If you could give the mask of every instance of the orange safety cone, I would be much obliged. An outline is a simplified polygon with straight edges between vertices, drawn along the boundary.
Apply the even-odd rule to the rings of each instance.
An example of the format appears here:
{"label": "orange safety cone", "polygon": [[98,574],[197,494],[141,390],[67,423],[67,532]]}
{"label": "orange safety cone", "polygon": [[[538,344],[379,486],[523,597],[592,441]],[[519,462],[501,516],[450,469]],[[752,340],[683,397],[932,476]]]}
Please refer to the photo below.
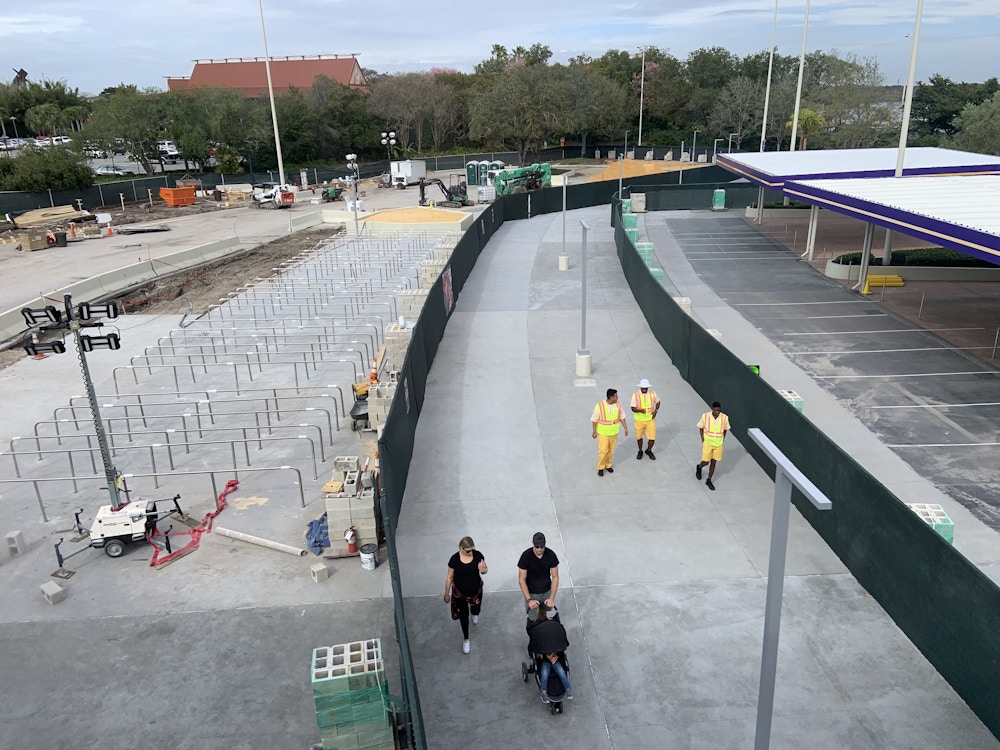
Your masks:
{"label": "orange safety cone", "polygon": [[75,226],[75,222],[70,222],[68,232],[67,238],[71,240],[75,240],[76,238]]}
{"label": "orange safety cone", "polygon": [[372,368],[370,374],[370,382],[377,382],[378,378],[378,374],[377,359],[373,359]]}
{"label": "orange safety cone", "polygon": [[380,462],[379,460],[380,458],[378,450],[375,453],[373,469],[375,473],[379,473],[380,467]]}
{"label": "orange safety cone", "polygon": [[[36,360],[39,360],[47,358],[47,355],[43,353],[36,353],[32,358]],[[37,333],[32,333],[32,343],[36,345],[39,344],[39,338]]]}
{"label": "orange safety cone", "polygon": [[111,224],[109,224],[108,223],[106,236],[111,237],[113,236],[113,230]]}

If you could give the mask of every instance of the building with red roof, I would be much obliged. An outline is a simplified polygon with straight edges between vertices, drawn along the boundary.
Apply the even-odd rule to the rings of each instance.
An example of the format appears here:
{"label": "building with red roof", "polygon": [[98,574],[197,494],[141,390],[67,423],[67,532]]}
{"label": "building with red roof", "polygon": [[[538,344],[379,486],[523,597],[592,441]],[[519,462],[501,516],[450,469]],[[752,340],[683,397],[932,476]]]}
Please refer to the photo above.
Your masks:
{"label": "building with red roof", "polygon": [[[332,54],[326,55],[270,57],[270,69],[275,96],[288,92],[289,88],[310,89],[316,77],[322,75],[355,89],[368,90],[367,82],[355,54]],[[249,97],[267,96],[268,90],[265,57],[196,60],[192,73],[189,77],[166,77],[169,91],[202,86],[226,87],[239,90]]]}

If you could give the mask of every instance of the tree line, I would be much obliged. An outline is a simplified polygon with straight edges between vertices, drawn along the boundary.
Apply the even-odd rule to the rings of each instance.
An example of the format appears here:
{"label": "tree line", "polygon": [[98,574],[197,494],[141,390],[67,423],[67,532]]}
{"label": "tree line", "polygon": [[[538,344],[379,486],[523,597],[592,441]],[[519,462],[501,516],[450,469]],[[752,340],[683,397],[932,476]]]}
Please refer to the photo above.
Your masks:
{"label": "tree line", "polygon": [[[566,142],[568,155],[585,155],[592,146],[637,143],[642,102],[642,145],[676,146],[698,134],[698,142],[754,152],[759,149],[770,54],[766,50],[740,58],[722,47],[701,48],[680,59],[653,45],[641,53],[612,49],[599,57],[577,56],[564,64],[551,62],[552,50],[538,43],[509,49],[497,43],[471,74],[442,69],[392,74],[366,70],[370,91],[357,91],[320,75],[309,89],[294,89],[275,98],[284,162],[291,167],[342,162],[349,151],[370,162],[387,157],[380,133],[393,130],[398,144],[389,148],[392,158],[478,151],[515,150],[524,164],[547,143]],[[0,85],[0,119],[4,137],[71,134],[75,143],[68,149],[53,148],[0,161],[0,189],[39,190],[84,186],[94,179],[86,164],[85,147],[106,151],[123,150],[150,173],[159,157],[156,140],[173,139],[190,169],[204,170],[211,153],[213,168],[224,173],[272,170],[277,164],[267,100],[224,88],[197,88],[166,92],[123,84],[108,88],[95,97],[86,97],[60,80]],[[796,148],[847,148],[892,146],[898,143],[903,87],[886,85],[876,59],[818,51],[806,55]],[[1000,156],[1000,85],[995,77],[981,83],[963,83],[936,74],[915,87],[909,141],[910,146],[945,146]],[[799,57],[774,54],[765,150],[789,149]]]}

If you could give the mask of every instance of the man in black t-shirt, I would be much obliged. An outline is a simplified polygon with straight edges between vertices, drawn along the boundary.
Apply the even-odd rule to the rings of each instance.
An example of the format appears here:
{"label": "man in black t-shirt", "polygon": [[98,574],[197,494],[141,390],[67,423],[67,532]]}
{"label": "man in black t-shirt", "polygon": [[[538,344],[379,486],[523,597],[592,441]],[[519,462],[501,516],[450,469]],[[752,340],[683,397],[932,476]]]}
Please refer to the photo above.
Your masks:
{"label": "man in black t-shirt", "polygon": [[537,618],[539,606],[542,603],[547,610],[554,610],[554,603],[559,584],[559,560],[555,553],[546,547],[546,539],[543,533],[538,532],[533,535],[533,546],[523,552],[518,562],[519,574],[519,587],[525,599],[525,606],[528,620],[533,621]]}

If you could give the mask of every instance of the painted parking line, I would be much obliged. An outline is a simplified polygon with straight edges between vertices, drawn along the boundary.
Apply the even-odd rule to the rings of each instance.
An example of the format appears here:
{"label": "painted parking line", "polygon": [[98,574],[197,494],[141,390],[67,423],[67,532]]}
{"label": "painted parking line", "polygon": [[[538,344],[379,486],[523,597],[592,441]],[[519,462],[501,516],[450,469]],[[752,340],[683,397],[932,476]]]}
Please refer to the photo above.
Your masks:
{"label": "painted parking line", "polygon": [[959,376],[970,375],[986,375],[999,376],[1000,372],[984,371],[941,372],[921,373],[886,374],[846,375],[824,375],[817,373],[811,373],[814,377],[827,380],[838,379],[869,379],[892,378],[908,378],[931,377]]}
{"label": "painted parking line", "polygon": [[812,316],[806,316],[806,320],[834,319],[837,318],[863,318],[884,317],[888,316],[888,313],[865,313],[867,314],[843,315]]}
{"label": "painted parking line", "polygon": [[1000,446],[1000,442],[983,442],[981,443],[950,443],[944,444],[940,443],[936,444],[888,444],[886,447],[899,449],[904,448],[931,448],[988,447]]}
{"label": "painted parking line", "polygon": [[730,307],[757,306],[795,306],[825,304],[862,304],[869,303],[869,300],[834,300],[830,301],[787,302],[771,302],[749,303],[732,303]]}
{"label": "painted parking line", "polygon": [[901,409],[933,409],[956,408],[1000,406],[1000,402],[980,402],[978,403],[957,403],[935,404],[888,405],[884,406],[871,406],[865,408],[878,410]]}
{"label": "painted parking line", "polygon": [[969,327],[967,328],[945,328],[927,329],[923,328],[901,329],[890,329],[870,331],[857,330],[853,331],[813,332],[800,332],[786,333],[780,334],[787,337],[794,336],[824,336],[849,335],[891,333],[912,332],[928,333],[932,332],[949,331],[963,331],[986,330],[981,327]]}
{"label": "painted parking line", "polygon": [[972,349],[992,349],[992,346],[968,347],[943,347],[902,348],[871,350],[839,350],[823,351],[801,350],[790,350],[790,353],[806,355],[839,355],[895,353],[918,352],[926,351],[959,352],[968,351]]}

